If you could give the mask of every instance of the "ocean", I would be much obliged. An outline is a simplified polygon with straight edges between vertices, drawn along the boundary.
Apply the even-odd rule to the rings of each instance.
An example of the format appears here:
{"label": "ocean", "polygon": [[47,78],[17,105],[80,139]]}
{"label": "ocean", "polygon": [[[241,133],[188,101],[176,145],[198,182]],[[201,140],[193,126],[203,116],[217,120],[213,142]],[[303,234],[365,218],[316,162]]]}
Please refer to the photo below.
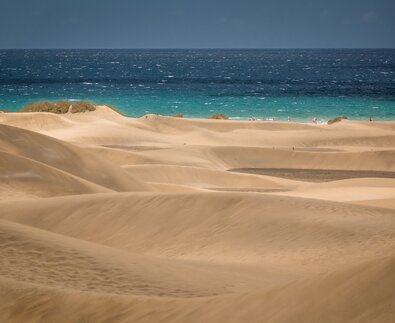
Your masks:
{"label": "ocean", "polygon": [[215,113],[224,113],[232,118],[241,119],[252,117],[265,119],[284,120],[289,119],[307,121],[314,117],[323,120],[343,115],[353,119],[395,119],[395,49],[304,49],[264,50],[258,49],[238,50],[195,50],[191,49],[169,50],[142,50],[0,50],[0,109],[5,108],[16,111],[28,103],[41,100],[88,100],[100,103],[109,103],[117,107],[128,116],[138,117],[148,113],[171,115],[181,113],[188,117],[206,117]]}

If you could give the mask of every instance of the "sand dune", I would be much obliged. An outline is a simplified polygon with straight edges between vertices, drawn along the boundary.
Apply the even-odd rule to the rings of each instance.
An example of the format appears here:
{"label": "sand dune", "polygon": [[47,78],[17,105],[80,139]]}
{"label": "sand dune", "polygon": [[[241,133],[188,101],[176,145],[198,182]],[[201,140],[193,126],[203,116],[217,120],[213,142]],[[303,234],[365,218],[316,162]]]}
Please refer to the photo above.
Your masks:
{"label": "sand dune", "polygon": [[312,148],[322,147],[337,148],[343,150],[387,149],[394,148],[393,122],[372,122],[374,123],[345,121],[331,126],[306,124],[291,122],[277,122],[259,121],[251,122],[230,120],[226,121],[176,118],[152,115],[136,119],[123,117],[112,110],[101,105],[94,113],[55,115],[48,113],[42,113],[38,115],[33,113],[15,114],[0,114],[0,123],[6,124],[39,132],[61,139],[80,144],[93,145],[156,146],[154,147],[191,145],[218,146],[233,146],[279,148],[305,147]]}
{"label": "sand dune", "polygon": [[222,146],[213,147],[203,146],[186,146],[162,149],[155,149],[143,151],[132,151],[129,149],[115,149],[121,152],[115,152],[114,161],[119,162],[120,158],[125,157],[123,165],[140,163],[194,166],[216,169],[253,168],[294,168],[317,169],[360,170],[395,171],[395,155],[394,150],[335,152],[323,152],[293,151],[292,149],[256,147]]}
{"label": "sand dune", "polygon": [[50,166],[108,188],[119,191],[127,191],[136,190],[140,191],[149,190],[147,185],[134,179],[126,172],[120,168],[80,148],[56,139],[33,132],[24,130],[17,128],[4,125],[0,125],[0,146],[2,151],[25,157]]}
{"label": "sand dune", "polygon": [[283,168],[328,169],[355,170],[372,170],[395,171],[395,154],[393,150],[377,151],[355,152],[296,152],[288,150],[260,148],[251,147],[245,148],[241,147],[237,148],[233,147],[217,147],[211,150],[211,153],[215,159],[219,160],[224,167],[228,168]]}
{"label": "sand dune", "polygon": [[110,321],[155,322],[222,322],[263,321],[281,323],[296,321],[311,322],[321,321],[326,322],[391,322],[395,312],[394,304],[395,298],[393,287],[395,281],[393,257],[383,259],[312,279],[299,281],[266,291],[257,291],[249,293],[231,294],[227,296],[185,299],[159,298],[149,298],[80,292],[63,288],[56,288],[28,283],[22,283],[8,279],[0,278],[1,318],[6,321],[24,322],[25,321],[38,322],[55,320],[60,322],[79,321],[106,322]]}
{"label": "sand dune", "polygon": [[0,196],[1,199],[5,198],[23,196],[51,197],[56,196],[106,192],[110,192],[111,190],[87,181],[83,179],[57,169],[42,163],[26,158],[0,151],[0,191],[4,192]]}
{"label": "sand dune", "polygon": [[384,198],[380,198],[378,199],[360,200],[352,201],[351,203],[362,205],[373,206],[378,207],[387,208],[395,210],[395,200],[394,198],[382,199]]}
{"label": "sand dune", "polygon": [[125,166],[124,168],[135,177],[145,182],[163,183],[185,185],[204,188],[220,187],[235,188],[256,188],[279,189],[294,185],[291,181],[286,181],[279,179],[261,176],[232,173],[224,171],[211,169],[187,166],[163,165],[156,164],[152,165],[141,165]]}
{"label": "sand dune", "polygon": [[0,322],[324,322],[392,322],[395,315],[395,233],[395,122],[344,121],[330,126],[284,122],[187,119],[150,115],[135,119],[122,116],[103,105],[93,112],[58,115],[47,113],[0,113]]}
{"label": "sand dune", "polygon": [[[388,253],[395,242],[393,234],[395,227],[392,211],[331,202],[268,195],[264,194],[224,193],[191,193],[169,194],[147,193],[136,194],[124,193],[94,194],[96,195],[55,198],[43,200],[26,200],[22,206],[14,203],[1,202],[2,218],[75,238],[105,245],[135,253],[161,257],[227,263],[248,263],[271,267],[275,266],[277,270],[294,272],[313,271],[325,271],[335,265],[346,264]],[[296,267],[284,267],[287,263]],[[354,218],[358,213],[358,221]]]}
{"label": "sand dune", "polygon": [[[64,288],[79,291],[84,291],[133,296],[139,295],[181,298],[190,298],[226,294],[236,290],[251,288],[263,280],[258,274],[251,271],[242,271],[210,264],[158,259],[124,252],[120,250],[89,243],[14,223],[2,220],[0,224],[2,261],[0,272],[3,277],[21,282],[25,282],[57,288]],[[10,254],[14,257],[13,261],[9,261]],[[189,275],[194,276],[194,280],[189,280]]]}
{"label": "sand dune", "polygon": [[[361,204],[370,205],[370,202],[376,200],[376,203],[372,204],[371,205],[382,206],[377,202],[382,199],[384,204],[389,205],[385,200],[391,200],[395,201],[395,179],[391,178],[356,178],[322,183],[314,183],[299,185],[295,190],[284,192],[274,192],[274,194],[310,198],[342,202],[361,202]],[[367,203],[363,203],[364,200]]]}

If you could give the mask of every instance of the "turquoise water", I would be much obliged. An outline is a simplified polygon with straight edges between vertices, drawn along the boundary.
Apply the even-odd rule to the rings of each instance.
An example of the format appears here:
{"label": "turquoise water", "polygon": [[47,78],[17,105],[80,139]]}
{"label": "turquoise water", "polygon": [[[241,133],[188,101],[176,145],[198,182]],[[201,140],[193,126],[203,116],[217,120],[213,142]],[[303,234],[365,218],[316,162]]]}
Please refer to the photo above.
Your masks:
{"label": "turquoise water", "polygon": [[276,120],[285,120],[289,117],[295,120],[309,120],[314,117],[324,120],[341,115],[356,119],[395,119],[395,50],[51,50],[28,50],[22,51],[0,51],[0,106],[16,111],[28,103],[40,100],[80,99],[113,104],[130,116],[141,116],[147,113],[157,113],[167,115],[181,113],[190,117],[206,117],[214,113],[224,113],[233,118],[272,118]]}

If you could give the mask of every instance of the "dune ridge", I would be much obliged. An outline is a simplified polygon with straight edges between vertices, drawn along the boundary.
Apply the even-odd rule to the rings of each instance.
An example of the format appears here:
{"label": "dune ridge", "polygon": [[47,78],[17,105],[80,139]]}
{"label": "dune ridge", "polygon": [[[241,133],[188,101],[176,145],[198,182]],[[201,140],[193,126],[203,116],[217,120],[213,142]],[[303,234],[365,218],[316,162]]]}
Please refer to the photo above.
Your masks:
{"label": "dune ridge", "polygon": [[0,321],[11,322],[326,322],[391,322],[395,314],[395,178],[395,122],[364,122],[347,120],[331,125],[322,125],[280,122],[192,119],[150,115],[139,118],[127,118],[104,106],[98,106],[95,111],[75,114],[27,113],[0,113]]}

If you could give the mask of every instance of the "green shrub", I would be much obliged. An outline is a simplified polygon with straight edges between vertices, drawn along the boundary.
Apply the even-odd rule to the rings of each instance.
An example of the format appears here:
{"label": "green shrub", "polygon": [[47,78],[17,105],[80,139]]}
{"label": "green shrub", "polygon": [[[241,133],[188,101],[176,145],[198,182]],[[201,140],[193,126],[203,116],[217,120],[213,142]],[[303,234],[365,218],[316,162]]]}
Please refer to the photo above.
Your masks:
{"label": "green shrub", "polygon": [[338,117],[337,117],[328,121],[327,124],[329,125],[339,122],[344,119],[349,119],[345,116],[340,116]]}

